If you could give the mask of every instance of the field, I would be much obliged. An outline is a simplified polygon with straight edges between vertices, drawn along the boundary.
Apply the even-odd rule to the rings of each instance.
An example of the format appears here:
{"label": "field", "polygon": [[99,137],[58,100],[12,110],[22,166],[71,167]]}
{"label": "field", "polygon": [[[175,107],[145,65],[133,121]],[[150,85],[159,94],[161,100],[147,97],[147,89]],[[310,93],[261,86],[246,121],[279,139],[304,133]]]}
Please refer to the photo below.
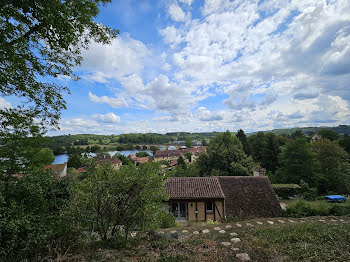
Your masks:
{"label": "field", "polygon": [[67,256],[61,261],[121,261],[178,262],[193,261],[222,262],[243,261],[238,258],[236,254],[247,254],[251,261],[266,262],[280,261],[285,262],[294,261],[317,262],[341,262],[350,261],[350,217],[326,217],[311,217],[300,219],[275,218],[271,219],[257,219],[213,225],[208,225],[204,223],[196,223],[189,225],[179,226],[150,234],[138,234],[123,248],[116,250],[102,244],[91,249],[83,255]]}

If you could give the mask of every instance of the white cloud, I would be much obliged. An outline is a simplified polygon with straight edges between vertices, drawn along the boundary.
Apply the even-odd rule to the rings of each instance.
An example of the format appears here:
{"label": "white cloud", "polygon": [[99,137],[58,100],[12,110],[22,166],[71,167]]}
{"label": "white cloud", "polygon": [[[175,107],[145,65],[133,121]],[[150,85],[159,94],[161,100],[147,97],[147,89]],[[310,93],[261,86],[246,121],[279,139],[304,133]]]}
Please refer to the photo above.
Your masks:
{"label": "white cloud", "polygon": [[6,108],[10,108],[12,107],[11,103],[4,99],[5,98],[0,97],[0,108],[2,109]]}
{"label": "white cloud", "polygon": [[223,112],[212,112],[208,110],[204,107],[199,107],[197,110],[198,117],[200,121],[215,121],[222,120],[223,118]]}
{"label": "white cloud", "polygon": [[104,114],[95,114],[94,116],[98,121],[106,123],[119,123],[120,121],[120,117],[111,112],[110,113]]}
{"label": "white cloud", "polygon": [[138,73],[144,69],[144,65],[151,54],[151,51],[140,41],[131,38],[128,34],[124,34],[113,40],[110,45],[105,45],[98,43],[92,43],[89,49],[83,52],[82,55],[84,59],[79,69],[85,71],[90,72],[84,77],[96,82],[105,83],[110,77],[120,81],[121,78],[130,74]]}
{"label": "white cloud", "polygon": [[189,6],[191,6],[192,2],[192,0],[179,0],[179,2],[186,4]]}
{"label": "white cloud", "polygon": [[98,103],[105,103],[110,105],[111,107],[116,108],[120,108],[128,105],[124,98],[111,98],[107,96],[105,96],[99,97],[95,95],[90,92],[89,93],[89,97],[91,101]]}
{"label": "white cloud", "polygon": [[185,13],[178,4],[179,3],[175,2],[170,5],[168,10],[169,14],[174,21],[179,22],[184,22],[186,19],[186,15]]}

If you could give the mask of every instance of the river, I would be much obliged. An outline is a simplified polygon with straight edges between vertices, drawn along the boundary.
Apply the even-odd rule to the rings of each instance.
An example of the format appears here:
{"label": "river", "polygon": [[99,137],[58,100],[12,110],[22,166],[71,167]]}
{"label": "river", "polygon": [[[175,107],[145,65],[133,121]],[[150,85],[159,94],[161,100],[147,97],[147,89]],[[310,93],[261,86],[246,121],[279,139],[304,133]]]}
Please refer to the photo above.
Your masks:
{"label": "river", "polygon": [[[135,154],[139,152],[146,152],[150,155],[154,155],[152,153],[152,151],[148,150],[130,150],[129,151],[109,151],[105,152],[108,153],[112,156],[116,154],[118,152],[122,155],[127,156],[129,156],[129,154]],[[66,154],[61,154],[59,155],[55,155],[55,159],[53,163],[51,164],[62,164],[68,161],[68,155]],[[96,156],[96,153],[91,153],[88,155],[95,156]]]}

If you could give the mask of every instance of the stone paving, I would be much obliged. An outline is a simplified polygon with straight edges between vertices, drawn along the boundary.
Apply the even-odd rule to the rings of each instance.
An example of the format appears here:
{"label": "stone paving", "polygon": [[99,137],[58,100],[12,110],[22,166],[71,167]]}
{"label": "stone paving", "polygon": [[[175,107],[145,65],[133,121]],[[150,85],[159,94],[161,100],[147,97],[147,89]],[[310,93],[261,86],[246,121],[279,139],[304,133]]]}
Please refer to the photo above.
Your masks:
{"label": "stone paving", "polygon": [[[241,242],[241,240],[236,232],[227,232],[226,230],[231,229],[235,226],[238,228],[247,227],[254,227],[254,224],[248,222],[244,224],[241,223],[237,223],[234,225],[225,225],[225,230],[221,229],[221,227],[214,227],[213,229],[219,233],[224,234],[228,233],[232,237],[229,241],[225,241],[221,242],[222,246],[228,247],[232,246],[230,250],[237,251],[240,249],[231,245],[236,244]],[[328,221],[329,222],[341,222],[346,223],[350,222],[343,219],[325,218],[313,219],[309,217],[307,218],[297,220],[289,219],[286,220],[278,219],[274,221],[270,220],[256,221],[256,224],[261,226],[268,225],[273,225],[278,222],[281,224],[290,223],[295,223],[316,222],[320,222],[324,223]],[[251,259],[247,253],[239,253],[235,256],[241,261],[250,261]],[[192,233],[193,235],[197,235],[201,233],[203,234],[207,234],[211,232],[211,229],[206,228],[201,231],[193,231]],[[181,232],[184,234],[192,234],[188,230],[182,230]],[[171,234],[178,234],[178,232],[174,230],[169,232]],[[164,231],[159,231],[158,234],[164,234]],[[132,237],[136,236],[136,232],[134,236]]]}

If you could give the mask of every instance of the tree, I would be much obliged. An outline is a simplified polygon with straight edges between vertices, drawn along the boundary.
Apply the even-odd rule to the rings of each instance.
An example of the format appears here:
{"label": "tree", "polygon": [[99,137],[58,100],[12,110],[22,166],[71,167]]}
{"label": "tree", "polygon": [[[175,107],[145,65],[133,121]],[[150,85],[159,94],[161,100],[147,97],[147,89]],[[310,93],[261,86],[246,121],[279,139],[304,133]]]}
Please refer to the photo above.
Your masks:
{"label": "tree", "polygon": [[323,193],[332,192],[342,193],[346,194],[350,192],[350,169],[349,156],[344,149],[340,147],[336,141],[331,141],[327,139],[322,139],[311,143],[312,149],[320,163],[321,172],[324,176],[322,183],[319,188],[319,191]]}
{"label": "tree", "polygon": [[192,152],[186,152],[184,155],[186,159],[190,162],[191,162],[192,158]]}
{"label": "tree", "polygon": [[324,138],[328,139],[332,141],[339,139],[340,135],[335,131],[331,129],[324,129],[320,130],[319,134],[320,134],[322,138]]}
{"label": "tree", "polygon": [[5,118],[1,124],[3,128],[0,129],[1,146],[0,144],[0,174],[2,175],[0,179],[9,179],[13,174],[24,173],[29,173],[53,162],[54,157],[51,149],[43,149],[42,146],[47,140],[42,137],[43,131],[35,122],[32,118],[27,118],[25,113],[14,116],[12,112],[8,111],[4,114]]}
{"label": "tree", "polygon": [[[1,261],[36,261],[43,260],[44,257],[52,257],[53,260],[63,249],[63,253],[69,248],[73,247],[77,240],[73,238],[75,230],[72,230],[71,224],[67,217],[60,213],[66,202],[70,197],[70,181],[66,178],[58,180],[53,178],[49,172],[34,172],[21,178],[16,179],[7,185],[0,179],[0,253]],[[47,254],[53,249],[55,249],[56,254]],[[10,187],[6,193],[5,188],[6,186]]]}
{"label": "tree", "polygon": [[200,155],[196,163],[199,169],[199,174],[202,176],[212,176],[216,175],[221,176],[236,176],[240,175],[247,176],[252,174],[252,170],[257,164],[253,162],[252,158],[247,156],[244,152],[241,143],[237,137],[228,131],[219,134],[211,140],[207,148],[207,152]]}
{"label": "tree", "polygon": [[181,166],[182,168],[182,169],[186,170],[187,167],[183,157],[181,156],[180,156],[177,161],[177,165]]}
{"label": "tree", "polygon": [[[106,4],[111,0],[86,0],[64,1],[59,0],[15,1],[3,0],[0,5],[0,96],[14,96],[24,99],[22,106],[12,109],[12,113],[21,114],[27,113],[27,117],[34,117],[43,123],[57,125],[62,110],[66,108],[62,93],[68,92],[68,89],[51,82],[43,82],[48,77],[64,76],[77,79],[73,72],[72,68],[81,62],[81,50],[88,47],[91,41],[103,43],[109,43],[119,32],[94,21],[99,12],[99,3]],[[0,110],[0,117],[3,118],[4,110]],[[25,111],[23,106],[27,106]]]}
{"label": "tree", "polygon": [[276,176],[279,180],[279,182],[288,183],[299,184],[301,179],[307,183],[312,187],[318,187],[322,178],[319,172],[320,164],[315,155],[311,150],[310,144],[306,140],[305,138],[298,138],[288,143],[283,147],[282,146],[282,151],[279,156],[280,168],[278,168],[276,172]]}
{"label": "tree", "polygon": [[82,167],[83,163],[81,154],[79,153],[75,153],[70,155],[69,155],[67,163],[67,167],[75,168],[77,169],[81,167]]}
{"label": "tree", "polygon": [[350,137],[348,135],[344,135],[344,137],[339,140],[339,144],[349,155],[350,153]]}
{"label": "tree", "polygon": [[155,152],[159,150],[160,149],[156,146],[151,146],[150,149],[152,152],[154,156]]}
{"label": "tree", "polygon": [[193,144],[192,138],[188,136],[187,138],[186,136],[185,142],[185,146],[188,148],[192,148],[192,142]]}
{"label": "tree", "polygon": [[106,240],[110,236],[112,237],[123,231],[125,239],[131,230],[141,230],[153,228],[157,225],[158,216],[161,211],[162,201],[166,199],[166,193],[163,187],[163,180],[159,173],[159,164],[155,163],[147,163],[137,168],[132,165],[124,166],[118,170],[114,170],[112,166],[108,165],[101,167],[95,167],[85,180],[78,184],[73,191],[74,196],[72,206],[76,218],[86,230],[92,230],[96,231],[100,234],[101,238]]}
{"label": "tree", "polygon": [[203,138],[201,142],[202,146],[207,146],[207,142],[205,138]]}
{"label": "tree", "polygon": [[260,162],[260,165],[273,173],[276,171],[278,164],[278,154],[280,153],[279,138],[271,132],[266,134],[262,132],[258,132],[257,134],[252,135],[249,139],[251,147],[252,156],[255,162]]}
{"label": "tree", "polygon": [[146,152],[137,152],[136,155],[138,157],[146,157],[151,156]]}
{"label": "tree", "polygon": [[238,139],[239,139],[242,144],[244,152],[248,155],[252,155],[252,151],[250,143],[248,140],[246,135],[242,129],[240,129],[238,130],[236,135]]}

